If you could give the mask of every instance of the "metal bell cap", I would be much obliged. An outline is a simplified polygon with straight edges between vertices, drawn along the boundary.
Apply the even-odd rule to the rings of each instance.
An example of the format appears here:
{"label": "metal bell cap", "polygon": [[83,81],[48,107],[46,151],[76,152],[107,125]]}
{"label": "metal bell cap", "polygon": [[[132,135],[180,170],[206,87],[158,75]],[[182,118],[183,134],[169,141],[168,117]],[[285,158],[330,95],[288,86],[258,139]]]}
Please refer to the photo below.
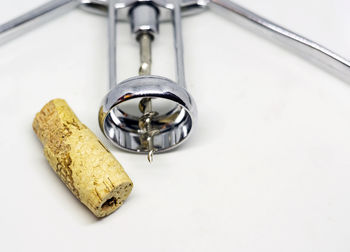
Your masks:
{"label": "metal bell cap", "polygon": [[153,138],[154,146],[158,153],[170,150],[178,146],[186,140],[192,132],[197,116],[197,108],[193,98],[186,89],[174,82],[164,77],[156,76],[142,76],[130,78],[116,85],[104,98],[99,111],[99,121],[100,127],[104,134],[114,145],[128,151],[142,153],[146,153],[150,150],[142,144],[142,133],[139,126],[141,112],[135,110],[130,112],[130,108],[135,108],[135,104],[144,98],[151,98],[157,107],[157,100],[159,103],[158,114],[153,117],[151,124],[155,126],[157,131]]}

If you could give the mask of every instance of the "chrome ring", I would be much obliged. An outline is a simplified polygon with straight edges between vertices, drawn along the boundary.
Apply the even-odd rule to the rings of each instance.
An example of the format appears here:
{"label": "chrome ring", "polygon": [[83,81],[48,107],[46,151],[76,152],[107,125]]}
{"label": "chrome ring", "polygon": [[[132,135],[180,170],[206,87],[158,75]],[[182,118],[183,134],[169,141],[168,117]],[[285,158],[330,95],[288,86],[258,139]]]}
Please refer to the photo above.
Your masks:
{"label": "chrome ring", "polygon": [[[152,125],[154,125],[159,129],[159,133],[154,136],[154,145],[158,152],[163,152],[175,148],[186,140],[192,131],[197,117],[197,110],[196,105],[191,95],[183,88],[174,82],[166,78],[158,76],[141,76],[128,79],[115,86],[104,98],[99,111],[99,121],[100,127],[105,136],[115,145],[127,151],[142,153],[148,153],[147,149],[143,148],[140,139],[141,135],[139,131],[139,115],[127,111],[127,102],[134,102],[144,98],[151,98],[154,100],[163,101],[171,105],[152,120]],[[128,108],[135,107],[135,103]]]}

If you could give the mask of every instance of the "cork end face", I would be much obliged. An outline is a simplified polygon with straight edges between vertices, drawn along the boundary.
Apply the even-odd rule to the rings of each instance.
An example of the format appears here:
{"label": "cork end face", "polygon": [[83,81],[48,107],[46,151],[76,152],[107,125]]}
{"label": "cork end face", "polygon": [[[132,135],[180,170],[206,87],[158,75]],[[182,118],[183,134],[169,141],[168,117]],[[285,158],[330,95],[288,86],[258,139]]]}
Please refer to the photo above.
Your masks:
{"label": "cork end face", "polygon": [[108,215],[112,213],[118,209],[124,202],[128,197],[131,192],[133,187],[133,183],[123,183],[117,187],[105,197],[95,213],[96,216],[100,218]]}

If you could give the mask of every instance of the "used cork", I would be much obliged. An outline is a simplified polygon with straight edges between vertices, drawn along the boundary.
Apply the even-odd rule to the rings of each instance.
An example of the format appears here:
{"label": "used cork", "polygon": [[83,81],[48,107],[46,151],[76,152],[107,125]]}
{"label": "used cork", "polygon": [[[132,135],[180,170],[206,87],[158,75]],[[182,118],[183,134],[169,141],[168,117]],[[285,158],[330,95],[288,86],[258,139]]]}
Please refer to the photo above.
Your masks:
{"label": "used cork", "polygon": [[33,123],[33,128],[44,147],[44,153],[52,168],[73,194],[98,217],[103,217],[108,215],[120,207],[128,197],[133,187],[133,183],[120,164],[91,131],[83,124],[79,120],[65,101],[61,99],[55,99],[46,104],[36,116]]}

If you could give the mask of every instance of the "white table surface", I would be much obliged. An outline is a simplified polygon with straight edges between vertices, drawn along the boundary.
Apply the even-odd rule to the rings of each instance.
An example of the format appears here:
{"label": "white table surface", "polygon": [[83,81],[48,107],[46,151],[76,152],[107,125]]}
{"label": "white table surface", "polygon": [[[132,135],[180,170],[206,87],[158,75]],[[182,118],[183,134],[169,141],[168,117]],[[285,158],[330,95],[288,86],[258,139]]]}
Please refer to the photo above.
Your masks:
{"label": "white table surface", "polygon": [[[187,143],[174,151],[156,156],[153,164],[149,165],[144,156],[126,153],[112,147],[102,135],[98,127],[97,112],[101,100],[107,90],[107,40],[106,19],[76,10],[28,33],[0,47],[1,118],[0,133],[1,172],[0,251],[247,251],[350,251],[350,89],[348,85],[295,55],[212,13],[206,13],[184,19],[185,64],[189,90],[195,98],[199,109],[199,121],[195,132]],[[97,134],[122,164],[134,182],[135,188],[124,206],[109,217],[98,220],[73,196],[48,165],[41,146],[31,128],[32,119],[46,102],[56,97],[65,98],[81,120]],[[270,19],[317,41],[350,59],[350,2],[346,0],[287,0],[239,0],[238,2]],[[127,25],[122,25],[118,31],[118,79],[122,80],[136,74],[139,61],[137,43],[133,41]],[[161,34],[154,44],[154,73],[173,77],[172,39],[170,25],[161,26]],[[0,23],[44,2],[44,0],[27,0],[8,1],[2,0],[0,11]]]}

